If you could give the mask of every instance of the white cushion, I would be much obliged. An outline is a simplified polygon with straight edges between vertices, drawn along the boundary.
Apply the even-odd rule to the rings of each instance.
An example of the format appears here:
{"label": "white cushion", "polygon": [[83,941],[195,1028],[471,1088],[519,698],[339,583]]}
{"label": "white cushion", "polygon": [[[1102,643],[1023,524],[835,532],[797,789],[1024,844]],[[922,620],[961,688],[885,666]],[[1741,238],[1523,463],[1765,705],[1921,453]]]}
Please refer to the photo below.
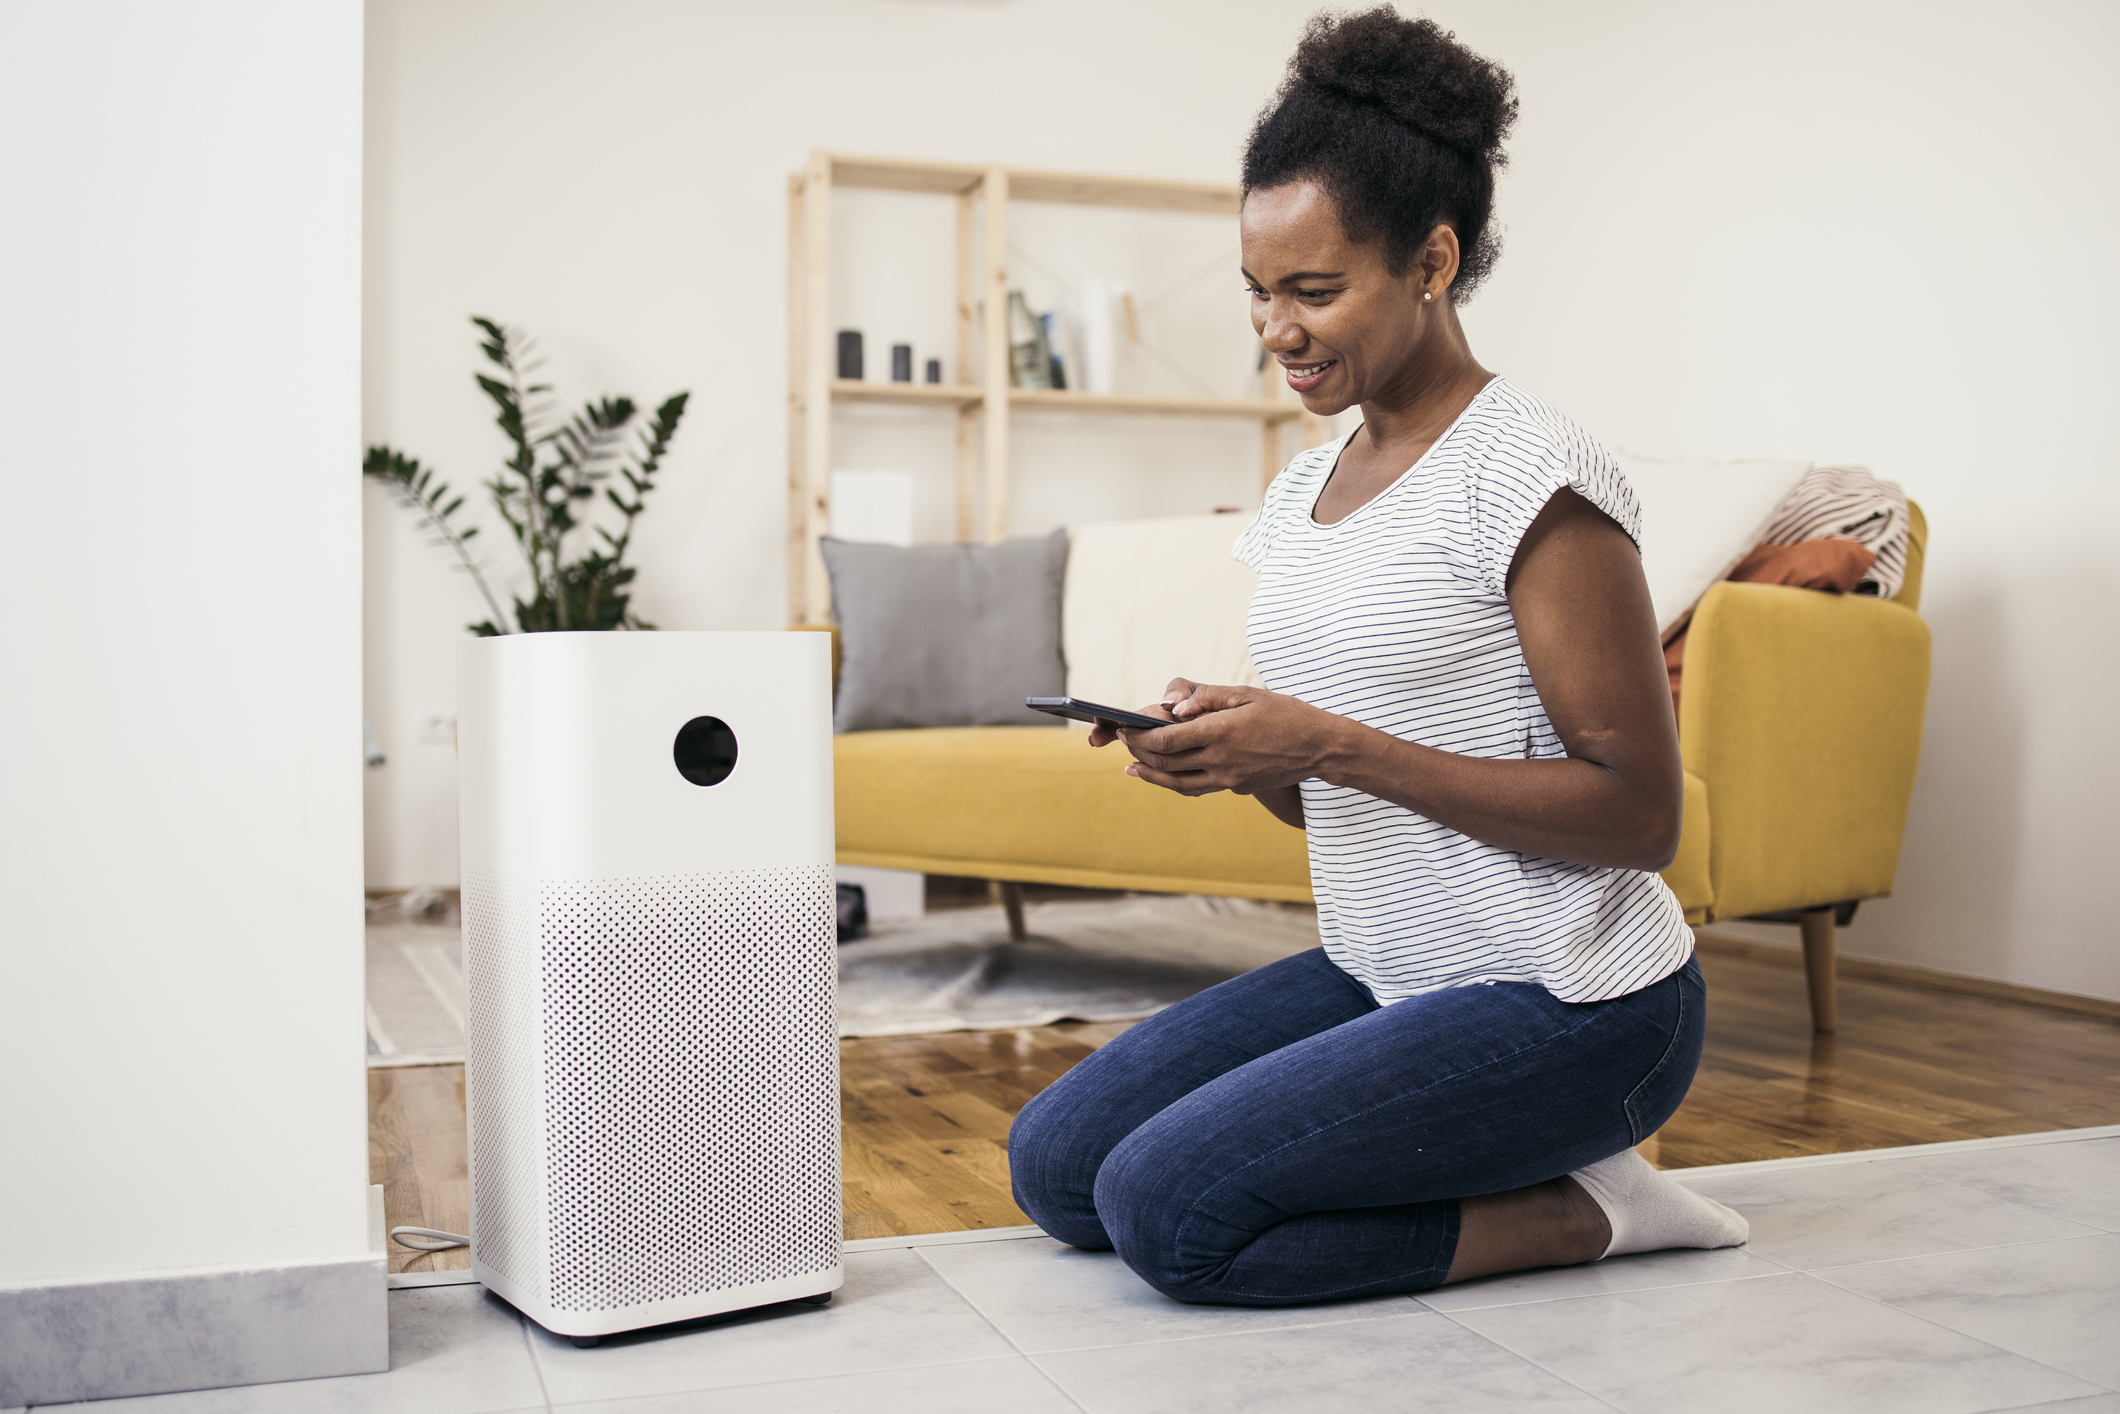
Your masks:
{"label": "white cushion", "polygon": [[1244,515],[1224,514],[1098,523],[1073,527],[1063,593],[1062,631],[1068,695],[1105,705],[1133,709],[1160,701],[1171,677],[1206,683],[1263,686],[1248,656],[1245,627],[1257,575],[1229,555],[1247,520]]}
{"label": "white cushion", "polygon": [[1642,558],[1660,630],[1668,634],[1713,584],[1723,578],[1760,538],[1775,509],[1812,465],[1809,461],[1776,459],[1718,461],[1649,458],[1621,451],[1614,454],[1642,506]]}

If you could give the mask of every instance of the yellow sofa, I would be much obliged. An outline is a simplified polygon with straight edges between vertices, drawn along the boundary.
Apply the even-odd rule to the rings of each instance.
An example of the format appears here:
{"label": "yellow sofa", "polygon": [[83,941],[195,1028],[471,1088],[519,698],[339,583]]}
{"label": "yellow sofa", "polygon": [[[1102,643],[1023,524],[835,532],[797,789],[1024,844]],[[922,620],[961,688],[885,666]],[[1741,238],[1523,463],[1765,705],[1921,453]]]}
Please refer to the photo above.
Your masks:
{"label": "yellow sofa", "polygon": [[[1927,525],[1914,506],[1907,581],[1896,602],[1750,584],[1718,583],[1703,597],[1690,626],[1680,718],[1685,787],[1683,832],[1677,856],[1664,874],[1695,924],[1774,913],[1801,915],[1816,1026],[1832,1030],[1834,910],[1891,892],[1918,757],[1929,666],[1929,632],[1917,613]],[[1226,794],[1188,800],[1124,775],[1123,747],[1092,750],[1076,729],[1025,726],[857,732],[836,738],[837,851],[841,863],[1027,883],[1311,901],[1305,839],[1251,800]]]}

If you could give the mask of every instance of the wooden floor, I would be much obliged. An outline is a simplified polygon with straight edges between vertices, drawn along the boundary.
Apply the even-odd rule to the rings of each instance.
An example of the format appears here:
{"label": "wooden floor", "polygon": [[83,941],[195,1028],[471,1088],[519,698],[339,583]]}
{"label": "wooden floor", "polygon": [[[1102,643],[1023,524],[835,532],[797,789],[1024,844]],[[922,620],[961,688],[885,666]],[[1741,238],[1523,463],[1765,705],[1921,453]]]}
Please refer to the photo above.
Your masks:
{"label": "wooden floor", "polygon": [[[1839,1036],[1813,1038],[1795,954],[1708,939],[1700,950],[1710,994],[1707,1051],[1687,1103],[1660,1133],[1660,1164],[1678,1167],[2120,1123],[2120,1021],[2004,999],[1958,995],[1892,981],[1843,978]],[[845,1225],[850,1238],[1008,1226],[1028,1221],[1010,1201],[1004,1146],[1010,1119],[1021,1105],[1125,1023],[842,1041]],[[461,1066],[371,1071],[371,1178],[384,1185],[388,1221],[463,1232],[468,1219]],[[464,1252],[415,1256],[394,1248],[392,1270],[463,1267]]]}
{"label": "wooden floor", "polygon": [[1727,942],[1705,935],[1699,953],[1710,990],[1707,1048],[1686,1102],[1660,1132],[1660,1164],[1668,1168],[1927,1143],[2120,1123],[2120,1020],[1999,998],[1956,994],[1897,981],[1842,977],[1838,1033],[1821,1037],[1810,1032],[1801,965],[1794,951]]}
{"label": "wooden floor", "polygon": [[[469,1201],[463,1065],[443,1065],[369,1070],[369,1182],[384,1186],[386,1224],[425,1227],[458,1234],[469,1233]],[[462,1249],[428,1255],[416,1254],[392,1242],[389,1246],[391,1271],[460,1269],[469,1267],[468,1253]]]}

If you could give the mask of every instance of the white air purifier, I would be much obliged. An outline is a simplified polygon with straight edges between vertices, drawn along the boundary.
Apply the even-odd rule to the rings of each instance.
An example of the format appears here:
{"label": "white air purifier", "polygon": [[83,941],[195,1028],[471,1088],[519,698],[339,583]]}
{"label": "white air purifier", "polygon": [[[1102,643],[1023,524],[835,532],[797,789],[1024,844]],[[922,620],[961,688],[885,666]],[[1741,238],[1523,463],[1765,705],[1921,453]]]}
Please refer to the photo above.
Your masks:
{"label": "white air purifier", "polygon": [[467,1062],[473,1275],[553,1333],[585,1338],[799,1298],[824,1299],[842,1280],[829,636],[813,632],[582,632],[476,639],[460,648],[458,716],[463,894],[469,999]]}

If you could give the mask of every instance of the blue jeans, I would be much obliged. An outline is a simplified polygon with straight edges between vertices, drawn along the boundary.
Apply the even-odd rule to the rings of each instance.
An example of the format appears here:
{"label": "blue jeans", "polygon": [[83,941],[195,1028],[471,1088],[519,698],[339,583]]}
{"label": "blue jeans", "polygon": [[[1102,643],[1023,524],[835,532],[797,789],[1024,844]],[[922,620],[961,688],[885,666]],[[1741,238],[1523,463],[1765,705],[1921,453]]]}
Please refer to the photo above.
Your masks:
{"label": "blue jeans", "polygon": [[1318,948],[1225,982],[1155,1015],[1091,1054],[1031,1102],[1014,1122],[1008,1148],[1016,1201],[1049,1235],[1079,1248],[1114,1249],[1150,1286],[1182,1302],[1269,1306],[1429,1290],[1445,1280],[1457,1246],[1459,1197],[1507,1191],[1552,1179],[1622,1151],[1654,1132],[1682,1102],[1702,1053],[1705,988],[1695,960],[1662,981],[1617,1000],[1571,1005],[1533,984],[1493,984],[1444,989],[1383,1006]]}

